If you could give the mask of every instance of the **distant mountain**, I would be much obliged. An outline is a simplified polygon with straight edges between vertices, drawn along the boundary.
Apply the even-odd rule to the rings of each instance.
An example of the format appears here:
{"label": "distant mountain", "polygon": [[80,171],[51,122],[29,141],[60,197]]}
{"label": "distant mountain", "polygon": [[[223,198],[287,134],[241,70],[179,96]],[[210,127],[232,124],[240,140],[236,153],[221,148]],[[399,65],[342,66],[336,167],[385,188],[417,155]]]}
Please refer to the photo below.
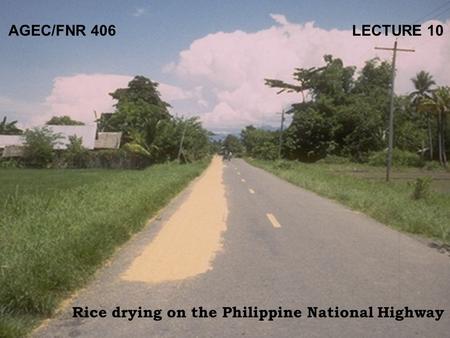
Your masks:
{"label": "distant mountain", "polygon": [[226,138],[227,134],[214,134],[210,136],[210,140],[215,141],[222,141]]}
{"label": "distant mountain", "polygon": [[235,136],[240,137],[240,134],[241,130],[239,129],[231,129],[233,130],[223,131],[211,131],[213,134],[210,138],[215,141],[221,141],[225,139],[227,135],[231,135],[230,134]]}
{"label": "distant mountain", "polygon": [[269,131],[275,131],[279,130],[279,127],[275,127],[270,125],[262,125],[258,127],[258,128]]}

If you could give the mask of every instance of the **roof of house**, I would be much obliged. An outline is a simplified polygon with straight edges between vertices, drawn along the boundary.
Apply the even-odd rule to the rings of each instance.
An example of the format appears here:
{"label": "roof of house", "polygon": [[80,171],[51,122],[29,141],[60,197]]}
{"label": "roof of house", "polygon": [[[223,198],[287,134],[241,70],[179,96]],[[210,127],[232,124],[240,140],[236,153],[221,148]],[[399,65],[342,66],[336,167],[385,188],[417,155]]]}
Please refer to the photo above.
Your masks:
{"label": "roof of house", "polygon": [[24,139],[22,135],[0,135],[0,148],[5,148],[6,146],[17,145],[23,145],[24,143]]}
{"label": "roof of house", "polygon": [[55,147],[55,149],[66,149],[68,144],[70,143],[69,136],[74,136],[78,137],[82,139],[82,145],[84,148],[92,150],[95,146],[95,142],[97,126],[94,122],[94,124],[82,125],[47,125],[46,127],[56,134],[60,134],[61,138],[58,140],[58,144]]}
{"label": "roof of house", "polygon": [[120,132],[98,132],[97,137],[95,141],[95,149],[118,149],[120,146],[121,139],[122,133]]}

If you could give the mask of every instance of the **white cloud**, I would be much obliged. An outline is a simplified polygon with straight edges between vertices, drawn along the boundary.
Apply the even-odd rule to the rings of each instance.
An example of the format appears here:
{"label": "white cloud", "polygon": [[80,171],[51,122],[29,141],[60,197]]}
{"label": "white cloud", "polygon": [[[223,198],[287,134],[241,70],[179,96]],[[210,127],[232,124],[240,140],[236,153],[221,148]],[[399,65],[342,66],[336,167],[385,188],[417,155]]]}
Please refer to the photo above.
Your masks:
{"label": "white cloud", "polygon": [[132,15],[135,17],[139,17],[145,14],[146,13],[146,9],[144,8],[136,8]]}
{"label": "white cloud", "polygon": [[186,90],[182,88],[164,83],[159,83],[158,89],[161,95],[162,99],[168,102],[174,101],[187,100],[193,99],[199,102],[203,102],[203,94],[202,96],[203,86],[197,86],[190,90]]}
{"label": "white cloud", "polygon": [[[51,92],[46,98],[44,102],[38,103],[32,103],[20,102],[4,97],[0,97],[0,105],[4,111],[8,113],[8,119],[18,119],[24,125],[28,127],[43,124],[53,116],[67,115],[77,120],[89,123],[95,120],[94,110],[98,115],[103,112],[109,112],[113,111],[113,104],[115,103],[109,93],[113,92],[118,88],[125,88],[133,77],[128,75],[106,74],[77,74],[70,76],[61,76],[54,79]],[[188,91],[176,86],[160,83],[158,88],[163,99],[170,103],[175,101],[192,100],[195,102],[204,100],[202,96],[202,87],[198,86]]]}
{"label": "white cloud", "polygon": [[95,119],[94,110],[98,113],[112,111],[114,102],[109,94],[119,88],[126,87],[132,76],[108,74],[76,74],[78,75],[60,77],[54,78],[52,92],[46,99],[46,103],[50,106],[47,114],[41,117],[42,122],[54,115],[68,115],[77,120],[85,122],[93,122]]}
{"label": "white cloud", "polygon": [[[324,64],[323,55],[328,54],[342,58],[346,65],[355,65],[360,69],[366,61],[377,56],[383,59],[390,59],[392,54],[387,51],[375,51],[374,46],[393,46],[393,39],[384,37],[353,37],[350,30],[328,30],[318,27],[312,22],[301,24],[291,23],[281,14],[270,14],[277,25],[259,31],[250,33],[238,31],[228,33],[220,32],[203,37],[192,42],[189,48],[180,52],[179,59],[165,66],[164,71],[177,75],[179,79],[194,85],[203,85],[209,94],[209,101],[210,110],[205,112],[202,117],[207,127],[217,130],[227,128],[239,128],[249,123],[260,124],[274,124],[277,120],[274,115],[286,105],[300,100],[300,96],[293,94],[284,94],[276,95],[276,90],[264,86],[264,78],[273,78],[291,81],[294,68],[320,66]],[[401,94],[411,89],[410,78],[423,69],[430,72],[439,84],[450,84],[450,68],[446,66],[450,56],[450,40],[439,37],[429,37],[426,33],[421,37],[399,38],[399,47],[416,49],[415,53],[398,53],[396,89]],[[444,23],[444,32],[450,29],[450,20]],[[424,23],[424,29],[430,23]]]}
{"label": "white cloud", "polygon": [[276,22],[281,25],[288,25],[289,23],[287,19],[284,15],[276,14],[270,14],[271,18]]}

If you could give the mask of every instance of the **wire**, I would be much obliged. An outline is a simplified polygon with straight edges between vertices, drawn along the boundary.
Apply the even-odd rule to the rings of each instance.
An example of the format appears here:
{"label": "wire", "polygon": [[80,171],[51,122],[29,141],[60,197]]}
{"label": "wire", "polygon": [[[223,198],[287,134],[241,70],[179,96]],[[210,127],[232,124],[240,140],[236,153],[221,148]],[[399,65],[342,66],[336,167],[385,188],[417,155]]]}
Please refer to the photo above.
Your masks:
{"label": "wire", "polygon": [[427,14],[414,21],[413,24],[416,24],[422,21],[422,20],[429,19],[430,16],[437,16],[442,14],[450,9],[450,7],[445,9],[441,12],[437,14],[434,13],[437,12],[448,5],[450,5],[450,1],[448,1],[446,2],[437,8],[433,10]]}
{"label": "wire", "polygon": [[[432,18],[437,18],[441,15],[450,10],[450,1],[447,1],[427,14],[421,17],[412,23],[413,24],[417,24],[421,22],[421,24],[426,21]],[[400,36],[395,39],[397,40],[402,40],[404,41],[407,37],[405,36]]]}
{"label": "wire", "polygon": [[[449,11],[450,11],[450,7],[445,10],[435,15],[435,18],[438,18],[443,14]],[[445,19],[443,18],[442,18],[443,20]]]}

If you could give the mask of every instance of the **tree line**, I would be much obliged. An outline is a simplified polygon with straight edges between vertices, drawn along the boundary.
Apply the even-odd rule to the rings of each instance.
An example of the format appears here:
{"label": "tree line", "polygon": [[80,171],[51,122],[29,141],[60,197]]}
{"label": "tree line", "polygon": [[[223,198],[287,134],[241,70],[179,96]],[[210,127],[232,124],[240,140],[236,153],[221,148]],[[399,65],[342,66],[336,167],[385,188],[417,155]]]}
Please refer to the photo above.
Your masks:
{"label": "tree line", "polygon": [[[293,75],[295,83],[288,83],[275,79],[265,79],[266,85],[277,90],[277,94],[292,92],[299,94],[299,102],[293,103],[286,113],[292,116],[292,121],[283,134],[283,143],[281,154],[283,158],[311,162],[331,156],[342,157],[360,162],[367,162],[372,157],[386,151],[386,141],[391,63],[374,58],[368,61],[358,73],[355,66],[345,66],[341,59],[325,54],[324,59],[325,65],[317,68],[297,68]],[[436,160],[446,167],[448,155],[446,145],[450,135],[447,119],[450,112],[450,88],[445,86],[437,86],[431,75],[421,70],[412,80],[415,90],[407,95],[399,95],[395,97],[394,145],[398,153],[416,156],[423,160]],[[231,144],[235,147],[234,152],[244,151],[248,156],[265,159],[276,159],[279,155],[278,147],[280,139],[279,131],[271,131],[247,125],[241,132],[238,147],[233,135],[224,140],[225,145]]]}

